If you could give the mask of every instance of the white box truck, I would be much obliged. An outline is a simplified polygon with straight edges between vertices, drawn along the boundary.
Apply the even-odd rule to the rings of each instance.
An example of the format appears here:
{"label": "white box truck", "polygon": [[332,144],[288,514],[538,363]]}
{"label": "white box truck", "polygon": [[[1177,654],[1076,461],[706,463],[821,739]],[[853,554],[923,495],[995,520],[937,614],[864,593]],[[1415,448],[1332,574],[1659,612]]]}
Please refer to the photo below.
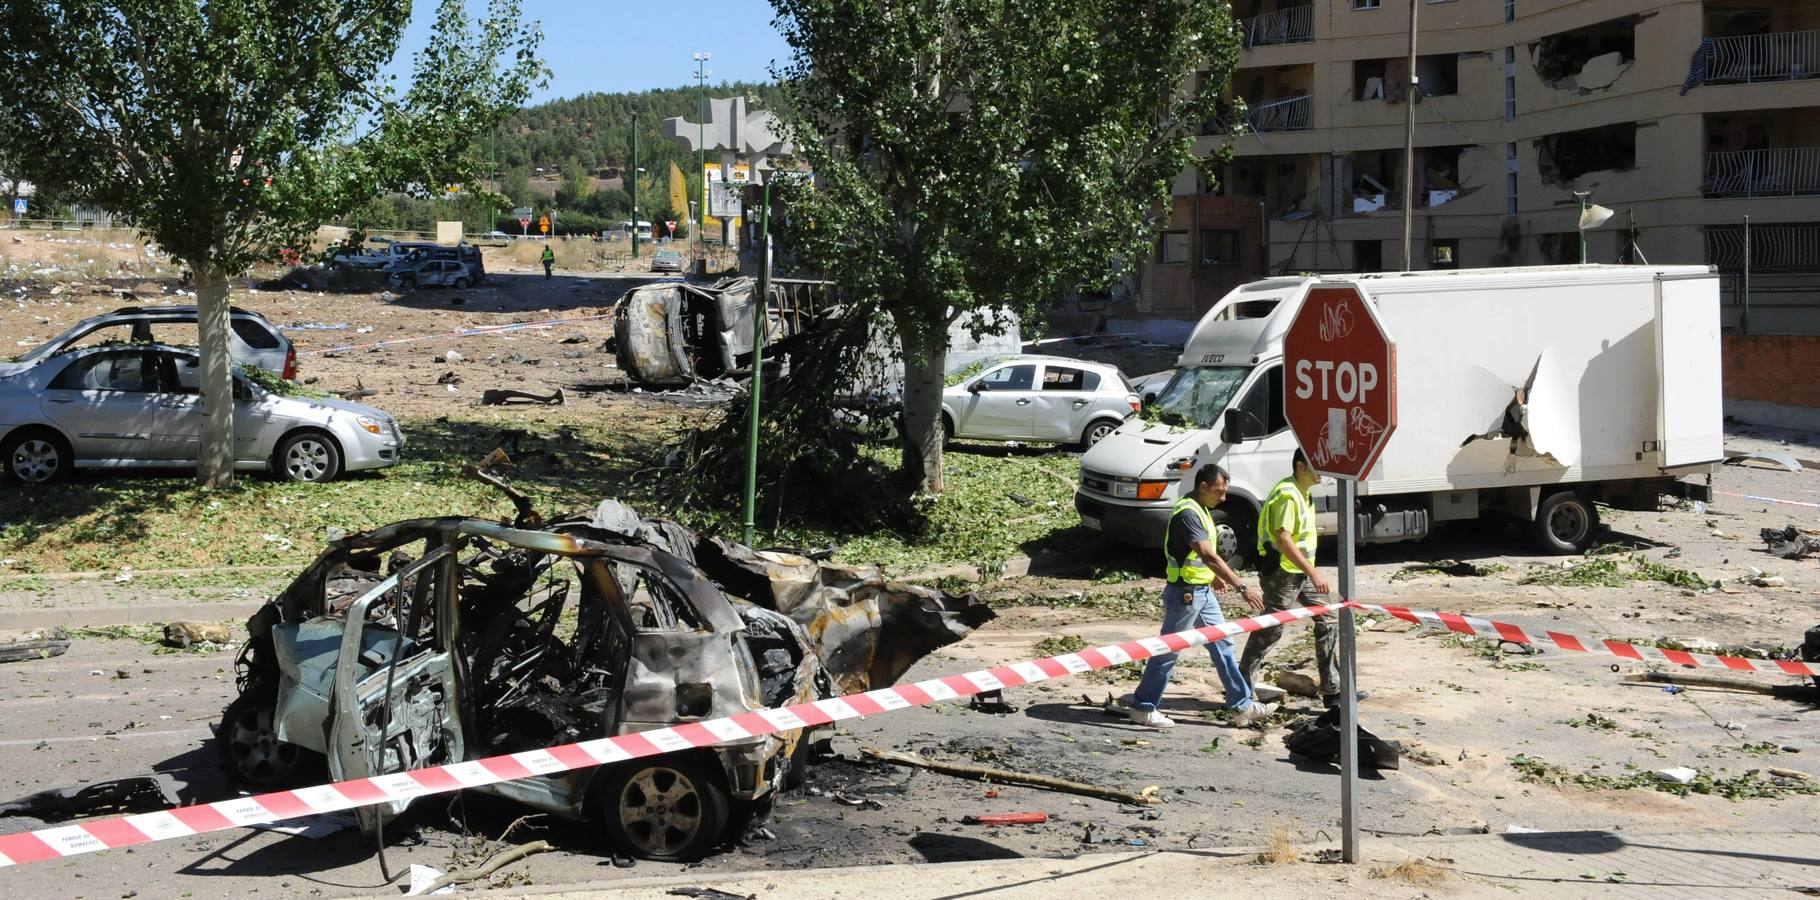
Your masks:
{"label": "white box truck", "polygon": [[[1252,557],[1259,500],[1289,471],[1297,442],[1284,417],[1283,336],[1311,285],[1352,281],[1374,305],[1397,346],[1398,426],[1369,477],[1358,485],[1357,534],[1364,543],[1422,539],[1439,523],[1494,517],[1522,521],[1543,549],[1563,554],[1581,551],[1595,540],[1599,503],[1622,509],[1654,509],[1664,493],[1710,500],[1710,477],[1723,458],[1718,277],[1707,267],[1584,265],[1275,278],[1240,286],[1216,304],[1194,329],[1173,377],[1147,409],[1083,455],[1075,505],[1085,524],[1120,542],[1159,547],[1171,507],[1203,463],[1220,463],[1232,476],[1229,497],[1216,512],[1222,555]],[[1334,485],[1327,479],[1315,493],[1323,534],[1335,531]]]}

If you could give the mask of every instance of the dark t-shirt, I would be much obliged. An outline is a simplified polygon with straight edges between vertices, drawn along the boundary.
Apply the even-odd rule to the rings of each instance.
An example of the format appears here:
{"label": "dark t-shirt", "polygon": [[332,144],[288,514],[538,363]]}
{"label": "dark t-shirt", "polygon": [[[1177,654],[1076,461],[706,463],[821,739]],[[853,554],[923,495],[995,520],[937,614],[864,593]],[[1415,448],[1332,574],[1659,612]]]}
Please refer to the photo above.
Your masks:
{"label": "dark t-shirt", "polygon": [[1195,542],[1212,539],[1202,524],[1201,516],[1192,508],[1185,508],[1172,517],[1169,524],[1166,545],[1167,557],[1181,565],[1193,552],[1192,547]]}

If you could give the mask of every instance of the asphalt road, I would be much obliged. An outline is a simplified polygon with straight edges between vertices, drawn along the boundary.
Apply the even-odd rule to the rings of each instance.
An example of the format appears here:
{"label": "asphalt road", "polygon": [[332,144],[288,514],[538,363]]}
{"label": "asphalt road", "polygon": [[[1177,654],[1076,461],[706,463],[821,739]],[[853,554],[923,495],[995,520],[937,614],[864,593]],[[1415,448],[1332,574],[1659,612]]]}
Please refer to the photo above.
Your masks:
{"label": "asphalt road", "polygon": [[[849,724],[833,741],[839,758],[812,769],[808,789],[783,798],[765,831],[693,868],[647,863],[616,870],[595,828],[541,818],[517,830],[512,841],[543,838],[560,848],[509,867],[503,883],[542,885],[678,873],[712,876],[744,870],[1067,855],[1144,846],[1177,849],[1257,846],[1278,824],[1308,842],[1336,836],[1339,781],[1332,768],[1291,761],[1281,744],[1285,728],[1239,729],[1197,718],[1218,696],[1204,655],[1185,664],[1168,702],[1184,723],[1169,733],[1138,729],[1081,701],[1130,690],[1133,682],[1092,675],[1009,692],[1016,712],[994,715],[951,703]],[[1374,693],[1361,712],[1365,726],[1422,751],[1425,759],[1365,781],[1362,820],[1368,834],[1395,837],[1525,828],[1639,830],[1772,822],[1787,829],[1820,829],[1820,804],[1811,796],[1732,800],[1643,789],[1588,790],[1572,779],[1688,765],[1723,779],[1771,765],[1820,775],[1820,708],[1758,695],[1624,685],[1607,657],[1504,658],[1395,623],[1370,628],[1360,638],[1360,682]],[[1534,559],[1498,532],[1465,532],[1367,554],[1360,588],[1375,599],[1480,614],[1587,635],[1790,644],[1820,618],[1816,563],[1774,561],[1757,550],[1756,528],[1819,519],[1813,510],[1724,496],[1707,510],[1613,515],[1613,531],[1649,556],[1699,570],[1737,593],[1687,591],[1648,581],[1620,588],[1543,588],[1516,583]],[[84,639],[62,657],[0,667],[0,798],[132,774],[167,772],[182,782],[185,800],[215,800],[231,794],[214,769],[209,728],[233,692],[232,654],[157,653],[137,641]],[[369,839],[351,829],[317,840],[243,829],[10,869],[0,880],[23,895],[77,897],[396,896],[400,888],[383,878]],[[921,663],[909,677],[920,678],[1031,657],[1038,639],[1068,632],[1095,643],[1155,633],[1155,623],[1091,617],[1077,611],[1024,608]],[[393,832],[386,858],[395,877],[414,863],[447,869],[478,855],[470,836],[497,838],[521,812],[502,801],[427,799]],[[1167,798],[1157,819],[1118,804],[1027,788],[993,786],[858,761],[865,745],[927,751],[946,758],[1130,789],[1158,784]],[[1820,474],[1727,468],[1718,477],[1721,491],[1820,502]],[[1445,557],[1500,561],[1514,569],[1502,578],[1392,577],[1406,562]],[[962,824],[965,814],[1047,811],[1046,825],[998,829]],[[1569,774],[1562,786],[1524,781],[1511,762],[1519,753],[1538,758]],[[1755,588],[1745,580],[1751,565],[1784,577],[1781,588]],[[38,827],[36,819],[0,817],[0,833]]]}

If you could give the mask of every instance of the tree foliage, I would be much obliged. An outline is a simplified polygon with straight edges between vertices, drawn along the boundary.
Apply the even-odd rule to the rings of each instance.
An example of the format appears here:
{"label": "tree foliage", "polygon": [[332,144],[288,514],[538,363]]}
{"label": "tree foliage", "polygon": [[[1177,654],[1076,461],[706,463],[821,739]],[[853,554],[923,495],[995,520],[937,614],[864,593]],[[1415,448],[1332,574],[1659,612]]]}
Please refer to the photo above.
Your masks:
{"label": "tree foliage", "polygon": [[858,311],[892,328],[904,360],[903,417],[904,469],[911,487],[940,490],[940,400],[949,329],[996,308],[1010,311],[1029,324],[1043,304],[1078,288],[1104,286],[1124,276],[1149,252],[1174,179],[1197,160],[1194,134],[1213,114],[1239,50],[1228,4],[1161,0],[771,0],[793,56],[779,74],[783,98],[778,108],[816,183],[786,186],[787,240],[800,261],[837,282]]}
{"label": "tree foliage", "polygon": [[484,174],[471,141],[525,101],[545,70],[534,54],[541,33],[520,17],[518,0],[490,0],[483,22],[471,22],[461,0],[442,0],[427,46],[414,56],[411,83],[401,92],[379,73],[396,51],[413,5],[399,0],[102,0],[42,0],[6,4],[0,11],[7,39],[0,43],[0,60],[14,75],[0,82],[0,113],[31,139],[34,151],[19,157],[29,178],[114,211],[192,270],[198,286],[205,409],[200,476],[218,486],[231,480],[231,379],[228,357],[226,279],[286,247],[300,246],[319,224],[389,189],[427,195]]}

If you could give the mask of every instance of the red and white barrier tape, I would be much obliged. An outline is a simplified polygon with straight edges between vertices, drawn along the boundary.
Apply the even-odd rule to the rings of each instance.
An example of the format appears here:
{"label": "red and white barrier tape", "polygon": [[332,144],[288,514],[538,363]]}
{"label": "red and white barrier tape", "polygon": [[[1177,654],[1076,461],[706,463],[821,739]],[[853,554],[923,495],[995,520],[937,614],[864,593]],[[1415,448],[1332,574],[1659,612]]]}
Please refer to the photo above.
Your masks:
{"label": "red and white barrier tape", "polygon": [[[822,725],[1101,669],[1333,612],[1343,604],[1291,609],[1190,630],[781,708],[466,762],[210,803],[0,836],[0,867],[26,863],[372,805],[726,743],[785,730]],[[1515,625],[1460,615],[1354,602],[1343,605],[1457,633],[1586,653],[1604,652],[1624,659],[1790,675],[1820,675],[1820,664],[1778,660],[1756,660],[1647,647],[1607,640],[1591,640],[1548,630],[1535,635]]]}
{"label": "red and white barrier tape", "polygon": [[1726,496],[1748,499],[1765,502],[1816,509],[1820,509],[1820,503],[1789,500],[1764,496],[1747,494],[1727,491],[1715,490],[1714,493]]}
{"label": "red and white barrier tape", "polygon": [[453,791],[691,749],[923,705],[1119,665],[1338,610],[1339,604],[1294,609],[1176,633],[787,707],[471,761],[147,813],[0,836],[0,867],[45,860]]}
{"label": "red and white barrier tape", "polygon": [[300,355],[312,356],[354,351],[440,339],[491,335],[516,331],[544,329],[564,324],[611,318],[613,313],[602,314],[520,323],[512,323],[463,329],[435,334],[343,345],[322,349],[301,351]]}
{"label": "red and white barrier tape", "polygon": [[1433,629],[1439,629],[1477,637],[1559,649],[1566,652],[1587,653],[1605,652],[1617,657],[1643,662],[1658,662],[1674,665],[1800,676],[1820,674],[1820,665],[1790,660],[1762,660],[1660,648],[1611,640],[1595,640],[1553,631],[1530,632],[1516,625],[1455,614],[1416,610],[1393,606],[1355,602],[1348,604],[1359,610],[1387,615]]}

